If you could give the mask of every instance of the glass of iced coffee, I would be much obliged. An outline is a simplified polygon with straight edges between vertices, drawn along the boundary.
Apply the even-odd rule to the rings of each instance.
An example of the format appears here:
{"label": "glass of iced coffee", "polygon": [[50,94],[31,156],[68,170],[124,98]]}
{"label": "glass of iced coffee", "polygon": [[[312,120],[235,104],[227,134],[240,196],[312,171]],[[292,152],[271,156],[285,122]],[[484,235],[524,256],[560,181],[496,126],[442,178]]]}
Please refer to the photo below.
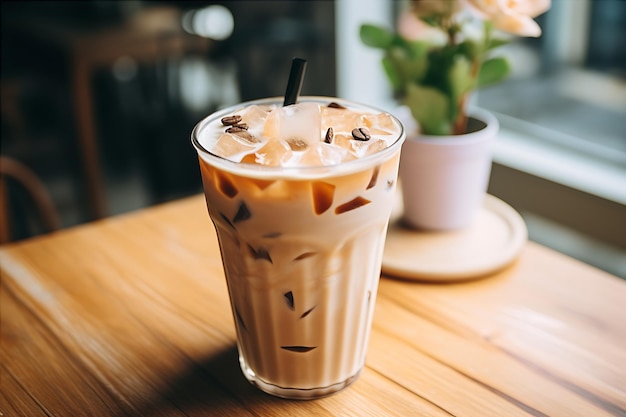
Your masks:
{"label": "glass of iced coffee", "polygon": [[317,398],[341,390],[357,378],[364,365],[380,272],[384,241],[394,199],[400,150],[406,135],[399,121],[388,113],[366,106],[334,98],[301,97],[297,105],[283,106],[282,98],[265,99],[241,104],[215,113],[200,122],[193,131],[192,141],[198,153],[208,211],[217,231],[236,330],[240,364],[246,378],[265,392],[281,397],[297,399]]}

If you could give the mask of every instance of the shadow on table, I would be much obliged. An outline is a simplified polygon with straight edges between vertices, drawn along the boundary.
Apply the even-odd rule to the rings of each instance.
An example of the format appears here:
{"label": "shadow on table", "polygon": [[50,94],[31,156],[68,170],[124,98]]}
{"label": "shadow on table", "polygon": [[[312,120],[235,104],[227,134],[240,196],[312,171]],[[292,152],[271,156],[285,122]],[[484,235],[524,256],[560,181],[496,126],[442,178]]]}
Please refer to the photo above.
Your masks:
{"label": "shadow on table", "polygon": [[212,415],[246,415],[249,408],[266,407],[276,410],[286,407],[290,407],[299,402],[277,398],[264,393],[253,386],[245,379],[240,369],[236,344],[231,347],[199,363],[194,363],[193,366],[170,381],[159,393],[159,398],[147,399],[145,403],[140,405],[138,410],[140,415],[164,415],[169,410],[175,409],[180,410],[180,415],[190,415],[194,413],[208,412]]}

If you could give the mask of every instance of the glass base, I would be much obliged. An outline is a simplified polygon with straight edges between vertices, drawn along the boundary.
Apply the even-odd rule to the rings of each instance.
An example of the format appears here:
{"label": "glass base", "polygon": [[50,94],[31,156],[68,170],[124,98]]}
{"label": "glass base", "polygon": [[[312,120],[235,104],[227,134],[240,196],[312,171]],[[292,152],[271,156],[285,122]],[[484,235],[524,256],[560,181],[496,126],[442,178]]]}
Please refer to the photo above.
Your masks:
{"label": "glass base", "polygon": [[239,357],[240,365],[244,375],[250,383],[266,393],[275,396],[287,399],[298,400],[309,400],[322,398],[335,393],[351,385],[360,375],[361,369],[355,374],[343,381],[325,387],[305,388],[288,388],[282,387],[266,382],[261,379],[250,369],[241,355]]}

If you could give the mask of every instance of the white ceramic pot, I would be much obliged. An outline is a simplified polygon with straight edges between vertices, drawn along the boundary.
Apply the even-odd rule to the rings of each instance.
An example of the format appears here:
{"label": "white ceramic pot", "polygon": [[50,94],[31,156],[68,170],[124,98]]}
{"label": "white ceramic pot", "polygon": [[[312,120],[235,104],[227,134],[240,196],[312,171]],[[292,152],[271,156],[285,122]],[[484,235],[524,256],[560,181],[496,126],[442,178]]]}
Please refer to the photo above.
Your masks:
{"label": "white ceramic pot", "polygon": [[487,188],[491,170],[493,144],[499,129],[499,124],[494,115],[484,110],[477,109],[470,112],[469,133],[461,135],[441,136],[418,135],[412,137],[408,135],[402,149],[400,164],[400,176],[403,204],[403,218],[406,224],[416,228],[434,230],[449,230],[465,228],[471,224],[482,205]]}

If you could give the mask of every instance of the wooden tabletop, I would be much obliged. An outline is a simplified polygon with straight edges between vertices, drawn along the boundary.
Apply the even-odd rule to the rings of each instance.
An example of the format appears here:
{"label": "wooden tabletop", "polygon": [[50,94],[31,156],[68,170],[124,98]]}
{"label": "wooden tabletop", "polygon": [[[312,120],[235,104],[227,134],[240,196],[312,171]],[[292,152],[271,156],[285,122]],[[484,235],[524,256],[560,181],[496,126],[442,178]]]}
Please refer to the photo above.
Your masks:
{"label": "wooden tabletop", "polygon": [[516,263],[485,279],[455,284],[425,284],[382,277],[365,370],[354,384],[333,396],[311,401],[289,401],[266,395],[249,384],[240,372],[235,345],[235,335],[216,237],[201,196],[195,197],[100,221],[0,248],[1,283],[0,416],[446,416],[626,416],[626,282],[539,245],[528,242]]}

